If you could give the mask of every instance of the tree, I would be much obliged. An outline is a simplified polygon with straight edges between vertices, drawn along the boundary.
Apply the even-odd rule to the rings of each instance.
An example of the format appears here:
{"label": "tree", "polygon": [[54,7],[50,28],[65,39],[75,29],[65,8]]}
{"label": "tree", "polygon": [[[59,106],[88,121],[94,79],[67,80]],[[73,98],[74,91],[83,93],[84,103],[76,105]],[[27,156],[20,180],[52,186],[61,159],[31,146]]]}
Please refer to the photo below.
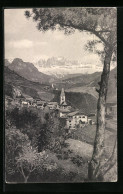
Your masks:
{"label": "tree", "polygon": [[38,147],[38,140],[39,134],[42,129],[42,126],[45,121],[44,116],[42,112],[38,113],[38,110],[34,110],[23,108],[20,110],[17,108],[15,108],[10,111],[8,109],[6,112],[6,119],[10,119],[14,126],[15,125],[23,134],[27,134],[27,137],[28,135],[30,142],[31,140],[31,145],[36,147],[37,145]]}
{"label": "tree", "polygon": [[45,113],[44,117],[45,119],[45,123],[42,124],[41,127],[38,139],[38,150],[41,151],[45,149],[50,147],[50,146],[53,142],[54,137],[55,139],[55,134],[57,130],[58,132],[59,124],[59,120],[56,118],[55,117],[53,113]]}
{"label": "tree", "polygon": [[100,89],[96,91],[100,94],[99,95],[97,106],[97,126],[95,140],[94,145],[94,149],[92,158],[89,164],[88,173],[88,177],[90,181],[98,180],[100,176],[96,173],[99,169],[101,165],[101,160],[104,148],[104,144],[105,122],[105,109],[107,93],[111,59],[116,57],[116,49],[117,45],[116,36],[116,27],[117,29],[116,20],[116,8],[44,8],[38,9],[34,8],[31,12],[26,10],[25,14],[27,18],[32,17],[37,24],[38,30],[45,32],[49,30],[56,30],[56,29],[64,31],[66,35],[68,35],[75,32],[75,30],[79,30],[80,32],[85,31],[95,35],[99,39],[90,43],[90,47],[91,47],[98,43],[102,43],[104,48],[103,52],[96,51],[97,53],[104,57],[103,60],[104,63],[103,70],[101,77],[101,80],[99,84]]}
{"label": "tree", "polygon": [[15,158],[19,156],[20,152],[21,154],[22,152],[23,147],[25,147],[29,146],[30,142],[27,135],[25,135],[19,131],[16,127],[12,126],[10,122],[9,121],[6,125],[5,138],[5,154],[6,158],[5,156],[6,173],[6,180],[8,180],[9,175],[11,176],[17,173],[17,169],[16,160]]}
{"label": "tree", "polygon": [[6,167],[6,181],[12,181],[14,181],[13,180],[12,176],[21,175],[23,178],[25,183],[26,183],[34,171],[37,171],[37,173],[41,172],[45,170],[46,172],[49,171],[53,171],[57,169],[58,168],[57,164],[55,160],[50,152],[42,151],[44,152],[38,152],[37,148],[32,147],[31,144],[31,143],[27,135],[26,134],[24,135],[20,130],[15,127],[13,127],[9,128],[9,123],[7,124],[6,133],[6,139],[5,137],[6,143],[5,142],[6,147],[5,150],[6,154],[6,158],[5,156],[6,162],[5,161]]}
{"label": "tree", "polygon": [[16,159],[17,170],[18,170],[23,177],[24,179],[25,184],[28,180],[32,172],[38,169],[41,169],[43,166],[43,164],[46,158],[46,156],[43,152],[42,154],[37,152],[38,151],[34,149],[31,146],[27,147],[23,147],[23,152],[19,154],[19,155]]}

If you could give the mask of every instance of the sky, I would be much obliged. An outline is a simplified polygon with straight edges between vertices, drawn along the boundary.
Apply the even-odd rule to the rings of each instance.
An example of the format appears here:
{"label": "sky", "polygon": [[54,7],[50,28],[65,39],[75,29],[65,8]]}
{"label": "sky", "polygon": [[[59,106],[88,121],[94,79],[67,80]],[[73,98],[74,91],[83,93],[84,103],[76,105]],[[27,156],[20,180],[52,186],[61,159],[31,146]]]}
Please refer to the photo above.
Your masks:
{"label": "sky", "polygon": [[82,62],[83,63],[92,63],[90,64],[96,63],[102,65],[98,56],[94,54],[91,54],[87,51],[85,51],[85,45],[89,39],[95,38],[91,35],[85,32],[80,32],[76,30],[74,34],[68,36],[64,35],[64,33],[59,31],[55,31],[53,32],[49,31],[45,33],[38,31],[36,27],[36,23],[31,20],[33,19],[27,19],[24,15],[24,13],[25,9],[5,9],[4,12],[4,23],[5,45],[5,58],[10,59],[16,58],[20,58],[25,61],[31,62],[36,61],[41,58],[46,59],[50,57],[57,57],[61,56],[71,60],[78,60]]}

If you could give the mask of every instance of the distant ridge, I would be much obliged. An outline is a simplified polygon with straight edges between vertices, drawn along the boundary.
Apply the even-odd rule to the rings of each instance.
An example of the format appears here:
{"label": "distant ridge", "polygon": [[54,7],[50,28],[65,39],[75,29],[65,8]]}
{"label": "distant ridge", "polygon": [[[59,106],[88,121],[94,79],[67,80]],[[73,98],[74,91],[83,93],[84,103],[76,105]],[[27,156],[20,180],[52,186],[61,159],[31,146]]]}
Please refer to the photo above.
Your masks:
{"label": "distant ridge", "polygon": [[54,77],[52,76],[47,75],[38,71],[38,69],[32,64],[34,63],[25,62],[21,59],[20,58],[16,58],[11,62],[13,63],[8,63],[8,60],[5,59],[5,66],[8,66],[9,69],[13,70],[23,77],[27,79],[35,82],[46,83],[52,82],[54,81]]}

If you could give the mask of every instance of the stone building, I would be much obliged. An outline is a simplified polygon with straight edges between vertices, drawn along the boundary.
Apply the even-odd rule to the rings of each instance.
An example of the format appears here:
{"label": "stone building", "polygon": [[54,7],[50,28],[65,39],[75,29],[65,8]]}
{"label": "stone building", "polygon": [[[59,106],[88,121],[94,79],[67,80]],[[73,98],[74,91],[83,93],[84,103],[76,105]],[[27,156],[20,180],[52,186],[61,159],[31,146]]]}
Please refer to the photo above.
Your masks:
{"label": "stone building", "polygon": [[86,115],[83,113],[76,111],[68,114],[67,113],[66,126],[68,128],[74,128],[81,123],[81,124],[85,124],[88,123],[88,119],[87,115]]}

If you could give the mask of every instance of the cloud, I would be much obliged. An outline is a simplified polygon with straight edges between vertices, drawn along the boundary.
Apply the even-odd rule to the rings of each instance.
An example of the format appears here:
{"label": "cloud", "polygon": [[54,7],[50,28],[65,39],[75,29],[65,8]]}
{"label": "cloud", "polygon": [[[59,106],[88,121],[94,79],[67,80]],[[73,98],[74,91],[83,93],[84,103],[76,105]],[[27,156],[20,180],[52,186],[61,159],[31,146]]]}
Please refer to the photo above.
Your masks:
{"label": "cloud", "polygon": [[33,46],[33,42],[29,40],[25,39],[16,41],[11,41],[7,44],[9,44],[9,46],[20,49],[29,48]]}
{"label": "cloud", "polygon": [[42,42],[42,41],[38,42],[34,42],[34,45],[39,46],[43,46],[47,45],[47,42],[45,41]]}

